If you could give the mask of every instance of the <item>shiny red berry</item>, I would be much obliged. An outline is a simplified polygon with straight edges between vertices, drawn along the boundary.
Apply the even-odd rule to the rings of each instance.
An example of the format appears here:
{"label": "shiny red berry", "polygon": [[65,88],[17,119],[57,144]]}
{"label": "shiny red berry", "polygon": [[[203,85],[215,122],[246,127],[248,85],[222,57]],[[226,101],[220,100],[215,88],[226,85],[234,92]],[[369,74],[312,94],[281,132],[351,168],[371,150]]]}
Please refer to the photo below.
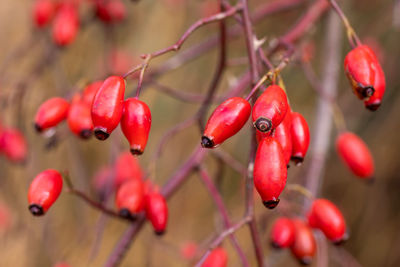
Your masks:
{"label": "shiny red berry", "polygon": [[346,230],[346,224],[343,216],[340,210],[330,201],[326,199],[318,199],[313,202],[311,209],[308,214],[308,222],[311,227],[320,229],[325,235],[328,239],[335,243],[339,244],[347,239]]}
{"label": "shiny red berry", "polygon": [[62,177],[58,171],[49,169],[42,172],[36,176],[30,185],[28,195],[29,209],[33,215],[38,216],[45,214],[48,210],[58,198],[61,192],[63,184],[63,180]]}
{"label": "shiny red berry", "polygon": [[93,124],[91,114],[91,106],[80,99],[72,102],[70,107],[67,119],[68,125],[71,131],[76,135],[84,139],[88,139],[92,135],[93,129]]}
{"label": "shiny red berry", "polygon": [[100,88],[102,85],[104,81],[96,81],[87,85],[83,91],[82,96],[84,102],[91,106],[93,102],[93,100],[97,92]]}
{"label": "shiny red berry", "polygon": [[58,97],[53,97],[43,103],[39,108],[35,116],[35,127],[38,132],[42,131],[55,126],[67,118],[69,110],[70,104],[65,99]]}
{"label": "shiny red berry", "polygon": [[151,113],[149,108],[147,104],[135,98],[129,98],[124,101],[123,110],[123,114],[121,120],[121,128],[125,136],[130,144],[130,150],[132,154],[136,155],[140,155],[143,153],[146,146],[151,126]]}
{"label": "shiny red berry", "polygon": [[216,108],[210,117],[206,125],[202,138],[201,145],[206,148],[213,148],[219,145],[229,138],[237,133],[244,126],[248,119],[250,115],[251,111],[251,106],[248,101],[242,98],[238,97],[234,97],[226,100]]}
{"label": "shiny red berry", "polygon": [[292,142],[292,160],[297,164],[301,164],[303,161],[307,153],[310,141],[310,136],[308,124],[304,118],[301,114],[296,112],[292,112],[291,130]]}
{"label": "shiny red berry", "polygon": [[345,58],[344,65],[345,71],[354,92],[359,99],[367,99],[373,95],[375,91],[374,87],[375,83],[376,70],[374,65],[377,59],[370,55],[374,53],[372,52],[369,47],[362,45],[355,48],[348,53]]}
{"label": "shiny red berry", "polygon": [[262,199],[264,205],[268,208],[273,209],[279,204],[279,196],[285,187],[287,178],[287,168],[282,147],[276,139],[272,137],[266,137],[259,143],[255,159],[254,168],[254,184]]}
{"label": "shiny red berry", "polygon": [[346,132],[339,135],[336,141],[336,147],[339,155],[343,161],[353,173],[357,176],[361,178],[373,178],[374,172],[374,161],[370,151],[365,143],[356,135],[350,132]]}
{"label": "shiny red berry", "polygon": [[68,3],[64,3],[58,10],[53,23],[52,33],[54,42],[60,46],[64,46],[68,45],[74,41],[77,35],[79,28],[79,20],[78,11],[75,5]]}
{"label": "shiny red berry", "polygon": [[294,219],[293,224],[295,228],[295,241],[291,247],[291,251],[294,256],[299,260],[302,265],[308,265],[312,263],[312,260],[316,252],[316,242],[311,229],[306,223],[299,219]]}
{"label": "shiny red berry", "polygon": [[151,223],[156,234],[160,235],[164,234],[167,224],[168,220],[168,208],[167,203],[163,195],[162,195],[157,191],[152,191],[147,194],[145,204],[146,202],[146,216]]}
{"label": "shiny red berry", "polygon": [[104,21],[103,22],[108,24],[121,22],[126,16],[126,8],[123,2],[119,0],[96,0],[96,14],[100,20]]}
{"label": "shiny red berry", "polygon": [[54,1],[50,0],[36,0],[33,7],[33,18],[36,26],[40,28],[46,26],[52,19],[55,13],[56,9],[56,5]]}
{"label": "shiny red berry", "polygon": [[10,128],[8,129],[3,129],[0,133],[0,152],[3,152],[6,157],[11,161],[17,163],[23,163],[26,159],[28,151],[27,143],[25,138],[23,134],[19,130]]}
{"label": "shiny red berry", "polygon": [[121,185],[126,181],[133,179],[136,179],[141,180],[143,177],[143,172],[138,160],[138,159],[128,152],[125,152],[120,154],[115,163],[115,187],[119,187]]}
{"label": "shiny red berry", "polygon": [[144,197],[144,186],[142,180],[135,179],[127,181],[121,185],[117,191],[116,196],[116,205],[118,209],[120,215],[127,218],[135,218],[136,215],[144,209],[145,200]]}
{"label": "shiny red berry", "polygon": [[252,114],[253,123],[256,128],[262,132],[267,132],[271,130],[276,128],[284,119],[288,109],[288,105],[287,98],[286,94],[282,88],[277,85],[271,85],[261,94],[255,103],[253,107]]}
{"label": "shiny red berry", "polygon": [[[292,122],[292,113],[289,107],[285,117],[283,121],[276,128],[272,136],[275,137],[282,147],[286,164],[288,165],[290,161],[292,154],[293,147],[292,140],[291,126]],[[264,134],[266,133],[262,133],[260,134]]]}
{"label": "shiny red berry", "polygon": [[210,253],[201,266],[202,267],[226,267],[228,262],[228,257],[227,253],[224,248],[218,247],[213,250]]}
{"label": "shiny red berry", "polygon": [[125,89],[125,81],[122,77],[118,76],[112,76],[107,78],[102,85],[98,90],[93,101],[92,106],[92,118],[94,126],[94,132],[96,137],[100,140],[104,140],[108,138],[111,133],[118,125],[121,119],[123,110],[123,104]]}
{"label": "shiny red berry", "polygon": [[270,236],[271,244],[274,248],[278,248],[278,249],[291,247],[294,242],[295,236],[295,229],[292,221],[288,218],[284,217],[281,217],[275,221],[273,226],[272,227]]}

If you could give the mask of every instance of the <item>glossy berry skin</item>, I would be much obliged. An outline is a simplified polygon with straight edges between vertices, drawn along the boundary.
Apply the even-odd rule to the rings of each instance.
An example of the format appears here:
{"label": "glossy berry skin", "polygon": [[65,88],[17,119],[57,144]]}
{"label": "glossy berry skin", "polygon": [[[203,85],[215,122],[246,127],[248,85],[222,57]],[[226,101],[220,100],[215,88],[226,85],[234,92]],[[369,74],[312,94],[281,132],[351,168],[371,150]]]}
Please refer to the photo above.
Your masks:
{"label": "glossy berry skin", "polygon": [[116,188],[120,186],[125,182],[129,180],[135,179],[140,180],[143,178],[143,172],[141,167],[137,158],[133,156],[130,152],[125,152],[120,154],[115,163],[115,178],[114,182]]}
{"label": "glossy berry skin", "polygon": [[119,0],[96,0],[96,13],[97,17],[105,23],[109,24],[116,23],[120,22],[125,19],[126,15],[126,10],[125,6],[123,2]]}
{"label": "glossy berry skin", "polygon": [[65,99],[58,97],[53,97],[44,102],[39,108],[35,116],[35,127],[38,132],[48,129],[57,125],[61,122],[67,118],[69,110],[70,104]]}
{"label": "glossy berry skin", "polygon": [[292,144],[292,159],[296,164],[300,164],[303,162],[309,147],[310,139],[309,127],[307,122],[301,114],[296,112],[292,112],[291,128]]}
{"label": "glossy berry skin", "polygon": [[19,163],[25,162],[27,155],[28,148],[27,143],[24,136],[19,130],[10,128],[8,129],[3,129],[0,133],[0,152],[3,152],[6,157],[12,162]]}
{"label": "glossy berry skin", "polygon": [[280,218],[276,220],[273,226],[272,226],[270,239],[271,241],[271,245],[275,248],[281,249],[282,248],[286,248],[290,247],[294,243],[295,233],[295,229],[291,219],[284,217],[280,217]]}
{"label": "glossy berry skin", "polygon": [[144,196],[144,186],[142,180],[137,179],[127,181],[121,185],[117,191],[116,196],[116,205],[118,209],[119,213],[122,217],[130,218],[134,218],[136,214],[142,211],[144,208],[145,201]]}
{"label": "glossy berry skin", "polygon": [[102,85],[98,90],[94,98],[92,105],[92,118],[94,126],[94,132],[97,139],[102,140],[106,140],[114,129],[117,127],[121,119],[123,110],[123,104],[125,89],[125,82],[123,78],[119,76],[111,76],[106,79]]}
{"label": "glossy berry skin", "polygon": [[299,219],[293,219],[293,223],[295,230],[295,241],[291,247],[291,251],[294,256],[298,259],[301,264],[306,265],[311,264],[313,258],[316,252],[316,242],[311,229],[306,223]]}
{"label": "glossy berry skin", "polygon": [[[281,145],[283,150],[286,165],[287,164],[288,165],[290,161],[292,154],[293,147],[292,140],[291,125],[292,121],[292,117],[290,107],[288,107],[288,110],[284,119],[276,128],[273,134],[273,135]],[[261,133],[264,134],[266,133]]]}
{"label": "glossy berry skin", "polygon": [[251,107],[250,103],[246,100],[240,97],[234,97],[226,100],[217,107],[212,114],[209,119],[206,125],[202,138],[201,145],[205,148],[213,148],[219,145],[229,138],[237,133],[244,126],[248,119],[250,115],[251,111]]}
{"label": "glossy berry skin", "polygon": [[97,92],[100,88],[102,85],[104,81],[99,80],[101,81],[96,81],[91,83],[87,85],[83,91],[82,96],[84,102],[91,106],[92,106],[93,100]]}
{"label": "glossy berry skin", "polygon": [[376,57],[372,56],[373,52],[370,48],[364,45],[362,45],[355,48],[348,53],[345,58],[344,65],[345,71],[354,92],[359,99],[366,100],[374,94],[375,90],[374,86],[375,84],[376,66],[374,65],[377,61]]}
{"label": "glossy berry skin", "polygon": [[83,100],[73,101],[70,107],[67,119],[68,125],[71,131],[76,135],[84,139],[87,139],[91,137],[93,130],[93,124],[91,114],[91,106],[86,103]]}
{"label": "glossy berry skin", "polygon": [[379,62],[377,57],[373,51],[369,48],[367,48],[367,51],[369,51],[370,55],[374,60],[372,62],[372,66],[375,70],[375,74],[374,87],[375,91],[373,95],[368,99],[364,101],[364,104],[366,108],[372,111],[376,111],[380,106],[385,92],[386,86],[386,84],[384,72]]}
{"label": "glossy berry skin", "polygon": [[370,151],[365,143],[356,135],[350,132],[344,132],[337,137],[336,144],[336,148],[338,153],[342,160],[355,175],[361,178],[370,179],[368,178],[373,178],[374,172],[374,161]]}
{"label": "glossy berry skin", "polygon": [[330,201],[326,199],[318,199],[314,201],[308,214],[308,222],[311,227],[320,229],[325,235],[328,239],[337,244],[341,243],[347,238],[346,233],[346,224],[343,216],[340,210]]}
{"label": "glossy berry skin", "polygon": [[257,130],[263,132],[268,132],[271,130],[276,128],[284,119],[286,115],[288,108],[287,96],[283,89],[277,85],[270,85],[259,97],[255,103],[253,107],[252,114],[253,123]]}
{"label": "glossy berry skin", "polygon": [[37,216],[44,215],[57,199],[62,191],[63,181],[62,177],[58,171],[51,169],[49,169],[42,172],[35,177],[31,184],[29,188],[28,195],[29,209],[33,215]]}
{"label": "glossy berry skin", "polygon": [[267,208],[272,209],[278,205],[279,201],[279,196],[285,187],[287,178],[287,168],[282,147],[276,139],[272,137],[266,137],[259,143],[255,159],[254,168],[254,184],[262,199],[263,203]]}
{"label": "glossy berry skin", "polygon": [[162,195],[157,191],[152,191],[147,194],[145,204],[146,202],[146,215],[147,219],[151,222],[154,230],[157,235],[161,235],[164,234],[167,225],[168,219],[168,208],[167,203],[163,195]]}
{"label": "glossy berry skin", "polygon": [[143,153],[146,146],[151,126],[151,113],[149,108],[147,104],[135,98],[129,98],[124,101],[123,108],[123,114],[121,120],[121,128],[125,136],[130,144],[130,150],[133,155],[140,155]]}
{"label": "glossy berry skin", "polygon": [[41,28],[45,26],[51,21],[54,16],[56,10],[56,6],[54,2],[51,0],[36,0],[33,7],[33,18],[35,25],[39,28]]}
{"label": "glossy berry skin", "polygon": [[226,267],[228,262],[228,256],[226,252],[223,248],[219,247],[218,247],[213,250],[210,253],[201,266],[202,267]]}
{"label": "glossy berry skin", "polygon": [[52,34],[54,42],[59,46],[64,46],[68,45],[74,41],[77,35],[79,28],[79,20],[78,11],[75,5],[71,3],[66,3],[61,5],[56,15],[53,23]]}

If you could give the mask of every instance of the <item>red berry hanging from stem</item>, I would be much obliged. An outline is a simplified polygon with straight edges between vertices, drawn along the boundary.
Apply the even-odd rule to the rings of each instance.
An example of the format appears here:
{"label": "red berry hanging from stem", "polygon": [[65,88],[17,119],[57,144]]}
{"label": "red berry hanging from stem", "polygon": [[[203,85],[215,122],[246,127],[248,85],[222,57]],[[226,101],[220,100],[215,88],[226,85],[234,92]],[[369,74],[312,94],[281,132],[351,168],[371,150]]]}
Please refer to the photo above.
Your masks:
{"label": "red berry hanging from stem", "polygon": [[67,118],[70,105],[65,99],[58,97],[53,97],[43,103],[39,108],[36,114],[35,119],[35,127],[38,132],[42,131],[55,126],[59,124],[59,123]]}
{"label": "red berry hanging from stem", "polygon": [[292,112],[291,130],[292,142],[292,159],[296,164],[300,164],[303,162],[309,147],[310,140],[310,136],[308,124],[304,118],[301,114],[296,112]]}

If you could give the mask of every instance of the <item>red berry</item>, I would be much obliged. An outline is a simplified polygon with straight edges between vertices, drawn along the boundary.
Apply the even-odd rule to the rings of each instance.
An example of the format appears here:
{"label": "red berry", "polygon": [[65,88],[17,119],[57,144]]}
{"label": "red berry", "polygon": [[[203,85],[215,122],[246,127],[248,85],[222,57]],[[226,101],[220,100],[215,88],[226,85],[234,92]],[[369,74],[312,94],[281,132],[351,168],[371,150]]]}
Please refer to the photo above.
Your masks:
{"label": "red berry", "polygon": [[257,130],[263,132],[267,132],[271,130],[276,128],[284,119],[288,109],[288,105],[286,93],[284,92],[282,88],[276,85],[271,85],[262,93],[255,103],[253,107],[252,114],[253,123]]}
{"label": "red berry", "polygon": [[385,76],[382,68],[375,54],[371,49],[367,47],[366,50],[370,53],[370,57],[374,59],[371,64],[375,71],[374,87],[375,91],[373,95],[367,100],[364,101],[365,107],[370,110],[373,111],[377,110],[380,106],[385,92],[386,86]]}
{"label": "red berry", "polygon": [[340,243],[347,239],[346,232],[346,226],[345,221],[342,214],[338,208],[334,204],[328,200],[324,199],[318,199],[313,202],[310,212],[308,214],[308,222],[311,227],[320,229],[324,233],[327,238],[335,243]]}
{"label": "red berry", "polygon": [[251,111],[251,106],[248,101],[242,98],[238,97],[234,97],[226,100],[216,108],[210,117],[206,125],[204,133],[202,137],[201,145],[206,148],[213,148],[219,145],[229,138],[237,133],[244,126],[248,119],[250,115]]}
{"label": "red berry", "polygon": [[167,203],[163,195],[156,191],[151,191],[146,196],[146,216],[151,223],[156,234],[160,235],[164,234],[167,224],[168,218],[168,208]]}
{"label": "red berry", "polygon": [[96,14],[103,22],[108,24],[121,22],[126,16],[126,10],[125,6],[122,1],[118,0],[97,0],[96,3]]}
{"label": "red berry", "polygon": [[67,120],[70,130],[76,135],[81,138],[85,139],[89,138],[92,134],[93,128],[93,124],[91,114],[91,106],[90,106],[82,100],[73,101],[70,107]]}
{"label": "red berry", "polygon": [[127,181],[121,185],[117,191],[116,196],[116,205],[118,209],[120,215],[127,218],[134,218],[137,213],[141,212],[144,208],[144,186],[142,180],[137,179]]}
{"label": "red berry", "polygon": [[93,177],[92,184],[96,192],[101,200],[105,199],[106,196],[114,190],[114,182],[113,180],[114,176],[114,172],[113,168],[107,165],[102,167],[95,173]]}
{"label": "red berry", "polygon": [[93,100],[97,92],[100,88],[102,85],[104,81],[96,81],[87,85],[83,91],[82,96],[84,102],[91,106],[93,102]]}
{"label": "red berry", "polygon": [[141,180],[143,177],[143,172],[139,163],[138,159],[134,157],[131,153],[127,152],[125,152],[120,154],[116,161],[115,166],[115,186],[118,187],[124,183],[126,181],[133,179]]}
{"label": "red berry", "polygon": [[53,127],[57,125],[62,121],[66,119],[68,115],[70,105],[65,99],[58,97],[53,97],[43,103],[39,108],[36,114],[35,119],[35,127],[38,132],[40,132],[46,129]]}
{"label": "red berry", "polygon": [[271,238],[270,236],[272,246],[279,249],[284,248],[290,247],[294,242],[295,236],[295,229],[291,219],[284,217],[279,217],[281,218],[277,219],[272,227],[271,234]]}
{"label": "red berry", "polygon": [[[283,150],[286,165],[287,164],[288,165],[290,161],[292,154],[293,145],[292,142],[292,135],[291,131],[292,117],[290,107],[288,107],[288,110],[284,119],[276,128],[274,133],[273,134],[273,135],[281,145]],[[260,134],[264,134],[266,133],[262,133]]]}
{"label": "red berry", "polygon": [[128,140],[130,144],[130,150],[132,154],[136,155],[140,155],[143,153],[146,146],[150,130],[151,124],[151,113],[149,107],[143,102],[135,98],[129,98],[124,101],[123,110],[123,114],[121,120],[121,128],[125,136]]}
{"label": "red berry", "polygon": [[28,196],[29,208],[33,215],[38,216],[45,214],[48,210],[58,198],[60,194],[62,189],[63,181],[62,177],[58,171],[49,169],[42,172],[35,177],[31,184],[29,188]]}
{"label": "red berry", "polygon": [[16,129],[10,129],[4,129],[0,134],[0,149],[10,161],[18,163],[22,163],[26,160],[27,154],[27,149],[28,151],[27,144],[25,138],[21,132]]}
{"label": "red berry", "polygon": [[299,219],[293,220],[293,224],[295,228],[295,240],[291,248],[292,253],[302,264],[307,265],[311,264],[311,263],[316,251],[316,242],[311,229],[306,223]]}
{"label": "red berry", "polygon": [[183,258],[187,260],[191,260],[195,257],[198,250],[198,246],[195,242],[191,242],[189,241],[182,245],[181,250],[180,248],[180,253],[182,257]]}
{"label": "red berry", "polygon": [[361,178],[371,178],[374,174],[374,161],[370,151],[365,143],[356,135],[350,132],[346,132],[339,135],[336,142],[336,147],[339,155],[343,161],[353,173],[357,176]]}
{"label": "red berry", "polygon": [[[132,54],[127,51],[114,49],[115,50],[111,50],[108,56],[109,68],[110,72],[118,75],[122,75],[131,69],[131,67],[136,65],[140,63],[140,62],[135,61],[132,55]],[[133,79],[138,78],[139,76],[139,72],[136,72],[129,76],[129,77]]]}
{"label": "red berry", "polygon": [[55,13],[56,7],[55,3],[51,0],[36,0],[33,7],[33,18],[36,25],[36,26],[40,28],[46,26],[52,19]]}
{"label": "red berry", "polygon": [[100,140],[104,140],[108,138],[111,133],[118,125],[121,119],[123,110],[123,104],[125,89],[125,81],[122,77],[118,76],[112,76],[107,78],[102,85],[98,90],[93,101],[92,106],[92,120],[93,120],[95,136]]}
{"label": "red berry", "polygon": [[226,252],[223,248],[219,247],[211,251],[211,252],[205,260],[201,266],[202,267],[226,267],[228,262],[228,256]]}
{"label": "red berry", "polygon": [[260,143],[257,150],[254,166],[254,184],[262,199],[264,205],[268,208],[273,209],[279,204],[279,196],[285,187],[287,178],[287,168],[283,152],[282,147],[276,139],[271,137],[265,137]]}
{"label": "red berry", "polygon": [[75,39],[79,29],[79,22],[78,11],[74,4],[68,3],[64,3],[66,4],[62,4],[56,15],[53,25],[52,34],[53,32],[53,39],[56,44],[60,46],[65,46],[73,42]]}
{"label": "red berry", "polygon": [[373,52],[366,45],[362,45],[355,48],[348,53],[345,59],[344,64],[345,71],[354,92],[359,99],[367,99],[373,95],[375,91],[374,87],[375,83],[376,70],[374,65],[376,62],[376,57],[372,56]]}
{"label": "red berry", "polygon": [[292,112],[291,132],[292,140],[292,160],[297,164],[301,164],[305,157],[309,146],[310,140],[310,135],[308,125],[304,118],[301,114],[296,112]]}

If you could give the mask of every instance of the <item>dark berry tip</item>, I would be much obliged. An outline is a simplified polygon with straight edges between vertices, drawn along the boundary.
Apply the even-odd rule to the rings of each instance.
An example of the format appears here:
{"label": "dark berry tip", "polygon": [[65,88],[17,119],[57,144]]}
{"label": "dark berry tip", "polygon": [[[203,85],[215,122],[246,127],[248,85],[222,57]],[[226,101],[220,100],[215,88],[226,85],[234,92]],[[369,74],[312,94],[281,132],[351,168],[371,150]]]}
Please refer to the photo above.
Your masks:
{"label": "dark berry tip", "polygon": [[310,257],[304,257],[300,259],[299,260],[302,265],[310,265],[312,262],[312,258]]}
{"label": "dark berry tip", "polygon": [[337,240],[333,241],[333,244],[336,246],[340,246],[344,244],[348,239],[348,234],[346,237],[346,233],[342,238]]}
{"label": "dark berry tip", "polygon": [[201,143],[202,147],[207,148],[213,148],[215,145],[213,141],[208,137],[206,136],[202,136],[202,138]]}
{"label": "dark berry tip", "polygon": [[40,205],[36,204],[31,204],[30,206],[29,204],[29,209],[31,213],[35,216],[40,216],[44,215],[44,211],[42,207]]}
{"label": "dark berry tip", "polygon": [[261,132],[267,132],[271,130],[272,126],[272,121],[270,119],[262,117],[260,117],[254,122],[254,126]]}
{"label": "dark berry tip", "polygon": [[120,216],[127,219],[134,219],[134,217],[128,209],[124,208],[120,210],[119,213]]}
{"label": "dark berry tip", "polygon": [[92,135],[92,130],[86,129],[82,130],[80,133],[80,137],[83,139],[89,139]]}
{"label": "dark berry tip", "polygon": [[34,127],[36,131],[40,133],[40,131],[41,133],[43,129],[42,128],[38,123],[34,123]]}
{"label": "dark berry tip", "polygon": [[375,183],[376,179],[374,176],[370,176],[372,177],[368,177],[366,180],[367,184],[369,185],[373,185]]}
{"label": "dark berry tip", "polygon": [[161,236],[165,234],[165,230],[156,230],[154,231],[157,236]]}
{"label": "dark berry tip", "polygon": [[375,111],[381,106],[381,102],[376,102],[378,103],[374,103],[368,104],[367,103],[366,108],[371,111]]}
{"label": "dark berry tip", "polygon": [[304,158],[300,156],[293,156],[292,155],[291,160],[294,161],[295,165],[298,166],[302,165],[302,164],[304,160]]}
{"label": "dark berry tip", "polygon": [[282,249],[282,247],[277,243],[272,241],[271,243],[270,243],[272,248],[277,249]]}
{"label": "dark berry tip", "polygon": [[131,148],[130,151],[132,155],[142,155],[144,151],[140,149],[136,148]]}
{"label": "dark berry tip", "polygon": [[366,98],[373,96],[373,95],[375,91],[375,89],[373,87],[369,86],[367,87],[365,87],[363,91],[363,96]]}
{"label": "dark berry tip", "polygon": [[281,199],[279,199],[275,200],[263,201],[264,206],[268,208],[269,209],[273,209],[279,204],[280,200]]}
{"label": "dark berry tip", "polygon": [[95,128],[94,133],[97,139],[101,140],[102,141],[106,140],[110,135],[109,132],[108,134],[104,128]]}

